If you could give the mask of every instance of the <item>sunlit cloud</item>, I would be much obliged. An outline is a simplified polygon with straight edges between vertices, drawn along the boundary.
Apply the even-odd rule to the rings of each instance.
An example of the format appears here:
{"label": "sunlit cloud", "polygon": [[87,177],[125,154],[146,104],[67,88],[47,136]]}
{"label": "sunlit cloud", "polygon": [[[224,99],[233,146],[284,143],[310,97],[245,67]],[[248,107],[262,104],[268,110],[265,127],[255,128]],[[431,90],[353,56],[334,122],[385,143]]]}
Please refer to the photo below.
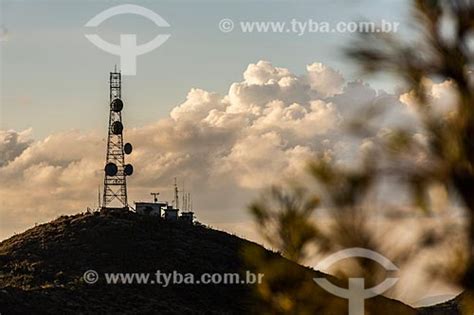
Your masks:
{"label": "sunlit cloud", "polygon": [[[185,189],[193,192],[199,219],[215,225],[220,223],[227,228],[235,222],[247,219],[245,208],[259,190],[279,181],[304,174],[306,162],[320,153],[337,160],[350,161],[362,151],[370,149],[371,143],[368,138],[356,143],[345,136],[344,125],[353,113],[368,104],[389,103],[389,107],[399,109],[393,122],[408,121],[399,115],[405,115],[409,94],[400,96],[377,91],[362,81],[346,82],[339,72],[320,63],[308,65],[304,74],[297,75],[284,68],[276,67],[266,60],[249,65],[243,74],[243,80],[231,84],[226,96],[196,88],[190,90],[185,101],[174,108],[168,117],[140,127],[125,129],[125,139],[133,144],[135,149],[129,159],[137,171],[129,180],[130,201],[149,198],[149,191],[168,191],[175,176],[185,181]],[[2,225],[0,239],[20,231],[38,222],[44,222],[61,214],[78,212],[97,205],[97,189],[103,179],[103,167],[105,152],[105,135],[74,130],[58,132],[38,141],[31,140],[31,130],[19,131],[0,131],[0,175],[3,184],[0,189]],[[442,98],[442,85],[433,91]],[[234,231],[239,233],[238,223]]]}

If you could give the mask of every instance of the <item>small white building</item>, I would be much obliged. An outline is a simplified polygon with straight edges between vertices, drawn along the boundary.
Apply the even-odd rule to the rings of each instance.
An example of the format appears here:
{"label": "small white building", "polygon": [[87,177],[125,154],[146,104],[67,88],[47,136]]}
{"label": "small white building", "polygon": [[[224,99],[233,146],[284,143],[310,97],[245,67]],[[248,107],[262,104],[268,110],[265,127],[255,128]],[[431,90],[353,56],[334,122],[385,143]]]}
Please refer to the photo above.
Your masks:
{"label": "small white building", "polygon": [[190,211],[186,211],[188,212],[182,212],[179,218],[180,221],[185,222],[191,224],[193,223],[194,217],[194,212]]}
{"label": "small white building", "polygon": [[153,216],[161,217],[162,215],[162,209],[167,207],[167,204],[158,202],[154,203],[150,202],[136,202],[135,205],[136,212],[137,214]]}
{"label": "small white building", "polygon": [[172,207],[173,206],[168,205],[164,210],[164,219],[167,220],[172,221],[176,221],[178,218],[178,212],[179,210]]}

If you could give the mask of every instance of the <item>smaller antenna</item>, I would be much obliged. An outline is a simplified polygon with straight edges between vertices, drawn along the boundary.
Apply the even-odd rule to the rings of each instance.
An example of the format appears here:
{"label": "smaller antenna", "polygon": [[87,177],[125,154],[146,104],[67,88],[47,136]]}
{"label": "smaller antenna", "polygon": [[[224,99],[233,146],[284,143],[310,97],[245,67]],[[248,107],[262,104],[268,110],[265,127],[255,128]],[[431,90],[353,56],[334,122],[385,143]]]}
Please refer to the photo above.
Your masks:
{"label": "smaller antenna", "polygon": [[182,191],[182,205],[183,211],[186,211],[186,197],[185,186],[185,182],[183,178]]}
{"label": "smaller antenna", "polygon": [[101,196],[100,183],[98,186],[98,209],[102,208],[101,207]]}
{"label": "smaller antenna", "polygon": [[160,195],[160,194],[159,192],[153,193],[154,192],[150,193],[154,198],[154,203],[157,203],[158,201],[158,195]]}
{"label": "smaller antenna", "polygon": [[191,197],[191,193],[188,193],[187,200],[188,211],[192,211],[192,204]]}
{"label": "smaller antenna", "polygon": [[185,202],[185,206],[184,204],[185,211],[188,211],[188,194],[184,192],[183,191]]}
{"label": "smaller antenna", "polygon": [[175,176],[174,181],[174,188],[175,198],[174,203],[176,204],[174,204],[176,209],[179,209],[179,191],[177,183],[177,180]]}

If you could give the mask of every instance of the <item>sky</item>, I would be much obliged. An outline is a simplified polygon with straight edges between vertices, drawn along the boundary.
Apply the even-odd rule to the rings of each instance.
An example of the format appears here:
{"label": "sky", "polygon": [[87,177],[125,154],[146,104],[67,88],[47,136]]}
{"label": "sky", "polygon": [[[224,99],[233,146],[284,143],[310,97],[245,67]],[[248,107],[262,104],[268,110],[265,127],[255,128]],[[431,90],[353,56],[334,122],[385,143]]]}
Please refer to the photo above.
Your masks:
{"label": "sky", "polygon": [[[135,163],[135,175],[129,179],[129,200],[148,200],[150,191],[160,191],[165,198],[171,199],[171,185],[175,175],[191,194],[200,221],[252,238],[256,237],[245,209],[252,200],[276,179],[301,173],[307,160],[319,151],[351,151],[358,147],[340,141],[336,135],[346,108],[382,97],[391,97],[398,103],[397,96],[385,96],[382,90],[392,93],[400,85],[391,77],[364,78],[364,82],[350,83],[361,78],[358,69],[343,53],[356,35],[349,33],[244,32],[237,26],[244,21],[272,21],[288,23],[292,20],[334,23],[364,20],[399,22],[401,35],[409,33],[406,20],[410,7],[403,1],[320,1],[135,1],[131,3],[145,7],[159,14],[171,27],[161,28],[142,16],[127,14],[111,17],[94,29],[106,42],[119,43],[120,34],[136,34],[140,45],[158,34],[168,33],[172,36],[158,49],[137,57],[137,75],[123,77],[125,140],[131,141],[136,149],[130,160]],[[62,213],[72,213],[97,205],[97,189],[102,181],[102,170],[108,114],[108,74],[120,61],[119,57],[101,50],[83,36],[94,32],[84,26],[91,18],[106,9],[126,2],[116,1],[28,1],[2,0],[1,5],[1,84],[0,129],[2,133],[0,169],[3,174],[1,239],[35,224],[47,221]],[[232,19],[236,25],[232,33],[219,30],[221,19]]]}
{"label": "sky", "polygon": [[[170,39],[158,49],[138,57],[137,76],[124,80],[124,90],[128,103],[126,121],[128,126],[137,127],[168,115],[171,109],[183,101],[190,88],[199,88],[225,94],[232,82],[239,81],[248,64],[264,60],[283,66],[296,73],[304,73],[305,65],[320,62],[336,68],[350,79],[356,77],[355,68],[344,56],[342,47],[348,47],[351,34],[339,33],[332,34],[308,33],[303,35],[280,33],[244,33],[237,31],[223,34],[218,27],[219,20],[228,17],[236,21],[289,21],[293,19],[335,22],[365,19],[378,21],[382,19],[401,22],[406,19],[408,7],[403,1],[322,1],[277,1],[134,1],[130,3],[144,6],[160,14],[170,25],[169,29],[159,28],[146,18],[134,15],[123,15],[108,19],[98,27],[98,34],[106,40],[117,44],[121,33],[137,34],[139,43],[147,42],[157,34],[166,32],[171,34]],[[112,6],[128,2],[114,1],[31,1],[1,0],[2,24],[8,33],[8,41],[1,41],[2,69],[1,125],[5,129],[33,129],[33,138],[40,139],[56,131],[74,128],[85,130],[103,130],[108,73],[120,61],[118,57],[104,52],[89,42],[83,35],[90,31],[83,25],[95,15]],[[384,80],[374,80],[375,87],[391,89],[393,84]]]}
{"label": "sky", "polygon": [[[394,0],[372,1],[367,0],[271,1],[85,1],[0,0],[0,241],[39,223],[47,222],[63,214],[73,214],[97,207],[97,192],[103,181],[109,104],[108,75],[121,59],[98,48],[84,37],[92,31],[84,25],[99,12],[120,4],[131,3],[145,7],[159,14],[171,27],[163,28],[138,15],[120,15],[103,22],[95,31],[106,41],[119,44],[120,34],[136,34],[140,45],[160,34],[171,34],[170,38],[158,48],[138,57],[136,75],[123,77],[122,94],[125,141],[133,143],[134,151],[126,160],[134,165],[134,175],[127,179],[129,201],[151,201],[150,192],[160,192],[163,199],[172,200],[172,182],[176,176],[181,187],[192,193],[194,209],[200,222],[254,240],[260,240],[246,208],[273,184],[304,177],[307,162],[318,155],[339,163],[352,163],[371,150],[378,137],[383,137],[392,128],[416,126],[413,96],[395,78],[387,76],[366,77],[361,75],[356,65],[344,55],[344,49],[350,47],[355,35],[350,33],[307,32],[300,35],[293,32],[242,32],[239,22],[268,21],[289,23],[293,20],[334,23],[364,20],[400,22],[399,35],[409,39],[412,35],[408,22],[409,8],[407,1]],[[374,137],[354,140],[344,132],[344,126],[368,104],[385,104],[392,109],[380,124],[378,133]],[[428,82],[431,100],[441,114],[454,103],[450,82]],[[220,31],[219,25],[224,18],[234,21],[234,29],[229,32]],[[420,143],[425,140],[415,127],[414,136]]]}

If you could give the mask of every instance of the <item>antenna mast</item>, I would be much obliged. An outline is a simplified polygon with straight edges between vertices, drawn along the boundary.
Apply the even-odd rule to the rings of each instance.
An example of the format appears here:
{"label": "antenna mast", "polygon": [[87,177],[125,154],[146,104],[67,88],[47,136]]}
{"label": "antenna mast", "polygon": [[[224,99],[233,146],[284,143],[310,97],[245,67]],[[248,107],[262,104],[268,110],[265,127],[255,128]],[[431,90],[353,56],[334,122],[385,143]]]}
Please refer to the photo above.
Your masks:
{"label": "antenna mast", "polygon": [[185,183],[183,179],[182,194],[182,209],[183,211],[187,211],[187,193],[185,191]]}
{"label": "antenna mast", "polygon": [[154,203],[157,203],[158,201],[158,196],[161,194],[158,192],[156,193],[150,193],[154,198]]}
{"label": "antenna mast", "polygon": [[121,74],[116,69],[110,73],[110,107],[107,146],[106,163],[105,168],[104,185],[103,208],[108,209],[112,209],[119,208],[128,210],[127,188],[126,183],[126,176],[133,174],[133,166],[130,164],[125,164],[124,154],[130,154],[132,150],[131,144],[123,144],[123,128],[121,112],[123,108],[123,103],[121,99]]}
{"label": "antenna mast", "polygon": [[101,198],[100,187],[100,183],[98,186],[98,209],[102,208],[101,207]]}
{"label": "antenna mast", "polygon": [[192,211],[192,204],[191,197],[191,193],[188,193],[187,198],[187,209],[188,207],[187,211]]}
{"label": "antenna mast", "polygon": [[187,193],[183,191],[183,202],[182,206],[184,211],[187,211]]}
{"label": "antenna mast", "polygon": [[176,209],[179,209],[179,191],[177,183],[177,180],[175,176],[174,181],[174,190],[175,196],[174,201]]}

